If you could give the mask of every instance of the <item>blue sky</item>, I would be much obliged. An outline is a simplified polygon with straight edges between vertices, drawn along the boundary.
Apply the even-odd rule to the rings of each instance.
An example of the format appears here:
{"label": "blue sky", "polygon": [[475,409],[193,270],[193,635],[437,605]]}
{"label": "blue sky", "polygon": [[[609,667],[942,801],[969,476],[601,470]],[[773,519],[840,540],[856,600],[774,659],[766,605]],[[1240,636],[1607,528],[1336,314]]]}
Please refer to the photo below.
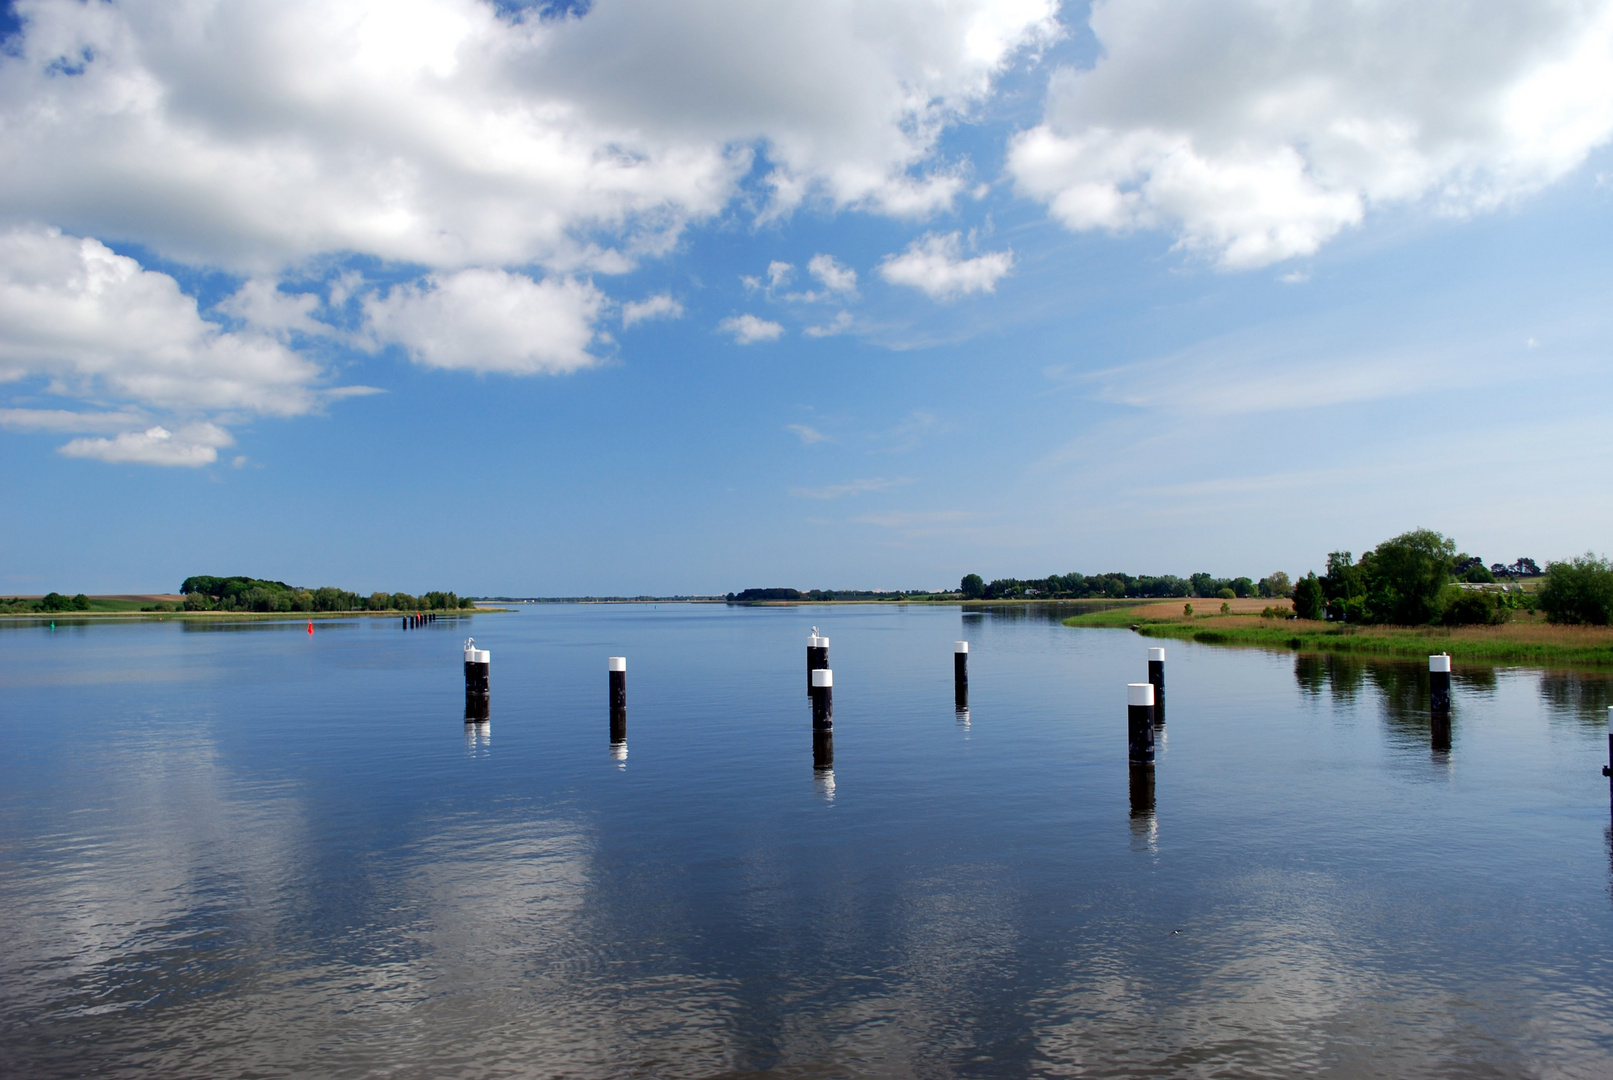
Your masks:
{"label": "blue sky", "polygon": [[908,0],[769,5],[601,0],[581,11],[452,0],[87,5],[42,1],[9,5],[0,74],[0,496],[9,512],[0,558],[0,592],[161,590],[192,573],[246,573],[299,583],[532,595],[716,592],[753,586],[916,588],[1050,572],[1298,573],[1412,527],[1436,527],[1488,561],[1556,558],[1609,546],[1609,227],[1613,217],[1613,3],[1463,5],[1227,2],[1213,18],[1186,0],[1099,5]]}

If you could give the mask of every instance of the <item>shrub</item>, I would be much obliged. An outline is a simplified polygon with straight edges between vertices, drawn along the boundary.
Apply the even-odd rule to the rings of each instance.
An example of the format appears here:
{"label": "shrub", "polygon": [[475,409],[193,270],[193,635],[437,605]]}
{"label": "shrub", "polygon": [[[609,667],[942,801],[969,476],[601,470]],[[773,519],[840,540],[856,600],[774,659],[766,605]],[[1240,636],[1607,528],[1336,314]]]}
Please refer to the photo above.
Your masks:
{"label": "shrub", "polygon": [[1538,603],[1551,623],[1606,625],[1613,619],[1613,566],[1607,559],[1588,553],[1583,556],[1548,564],[1545,582],[1539,593]]}
{"label": "shrub", "polygon": [[1502,602],[1498,594],[1479,590],[1464,590],[1453,586],[1448,588],[1442,598],[1441,622],[1448,626],[1477,625],[1497,625],[1507,622],[1512,614],[1510,608]]}
{"label": "shrub", "polygon": [[1222,588],[1216,592],[1217,598],[1224,600],[1231,600],[1238,596],[1232,588]]}
{"label": "shrub", "polygon": [[1183,609],[1184,617],[1191,617],[1193,614],[1193,607],[1191,603],[1185,603]]}

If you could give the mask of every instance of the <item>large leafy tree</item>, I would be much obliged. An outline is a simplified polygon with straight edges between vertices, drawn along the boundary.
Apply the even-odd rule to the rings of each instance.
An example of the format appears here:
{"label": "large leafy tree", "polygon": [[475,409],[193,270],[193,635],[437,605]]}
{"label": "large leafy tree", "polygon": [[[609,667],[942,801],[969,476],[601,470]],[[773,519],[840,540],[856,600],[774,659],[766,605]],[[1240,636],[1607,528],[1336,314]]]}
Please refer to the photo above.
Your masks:
{"label": "large leafy tree", "polygon": [[1364,554],[1358,566],[1365,586],[1365,608],[1370,621],[1403,625],[1427,624],[1436,620],[1441,611],[1440,594],[1451,580],[1456,554],[1454,541],[1433,530],[1417,529],[1379,544],[1373,551]]}

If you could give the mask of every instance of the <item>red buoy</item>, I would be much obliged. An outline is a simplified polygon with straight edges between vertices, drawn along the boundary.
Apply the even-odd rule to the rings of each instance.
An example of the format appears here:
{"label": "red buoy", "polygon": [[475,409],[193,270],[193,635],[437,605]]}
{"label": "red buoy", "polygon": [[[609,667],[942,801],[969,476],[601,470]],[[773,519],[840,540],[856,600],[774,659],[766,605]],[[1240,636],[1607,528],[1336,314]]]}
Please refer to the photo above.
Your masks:
{"label": "red buoy", "polygon": [[314,628],[311,618],[308,623],[307,631],[310,635],[314,633]]}

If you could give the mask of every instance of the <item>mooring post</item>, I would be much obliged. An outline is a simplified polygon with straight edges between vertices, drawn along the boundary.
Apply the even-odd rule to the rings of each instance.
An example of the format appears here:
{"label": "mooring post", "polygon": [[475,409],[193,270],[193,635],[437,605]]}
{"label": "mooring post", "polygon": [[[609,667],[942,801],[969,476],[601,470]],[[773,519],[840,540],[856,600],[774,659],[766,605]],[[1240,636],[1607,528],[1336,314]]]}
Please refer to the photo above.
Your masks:
{"label": "mooring post", "polygon": [[810,697],[813,691],[812,671],[829,668],[829,638],[818,634],[818,628],[813,626],[809,637],[807,647],[807,660],[808,692]]}
{"label": "mooring post", "polygon": [[833,717],[832,704],[833,682],[832,671],[826,667],[812,670],[811,677],[812,682],[811,695],[813,729],[818,730],[832,730]]}
{"label": "mooring post", "polygon": [[1162,727],[1165,723],[1165,649],[1161,647],[1152,647],[1148,649],[1147,680],[1154,688],[1154,715],[1153,722],[1156,727]]}
{"label": "mooring post", "polygon": [[627,703],[625,678],[626,664],[625,657],[609,657],[608,662],[609,696],[609,704],[612,709],[625,709]]}
{"label": "mooring post", "polygon": [[1154,687],[1147,682],[1128,684],[1128,738],[1129,760],[1136,764],[1147,764],[1155,761],[1154,736]]}
{"label": "mooring post", "polygon": [[1129,766],[1130,817],[1141,818],[1152,816],[1155,811],[1155,771],[1152,765],[1132,762]]}
{"label": "mooring post", "polygon": [[1610,812],[1613,812],[1613,706],[1610,706],[1608,711],[1609,715],[1609,731],[1608,735],[1609,751],[1609,764],[1602,767],[1602,774],[1609,778],[1610,804]]}
{"label": "mooring post", "polygon": [[969,643],[965,641],[955,641],[954,649],[955,709],[965,709],[968,705],[968,665]]}
{"label": "mooring post", "polygon": [[813,737],[813,763],[814,769],[819,771],[832,770],[834,761],[833,742],[833,734],[831,729],[814,730]]}
{"label": "mooring post", "polygon": [[1430,716],[1431,747],[1435,750],[1449,750],[1451,746],[1451,661],[1448,654],[1429,655]]}
{"label": "mooring post", "polygon": [[488,696],[490,692],[490,650],[474,648],[474,638],[467,638],[464,645],[464,661],[465,683],[467,697],[476,696]]}

